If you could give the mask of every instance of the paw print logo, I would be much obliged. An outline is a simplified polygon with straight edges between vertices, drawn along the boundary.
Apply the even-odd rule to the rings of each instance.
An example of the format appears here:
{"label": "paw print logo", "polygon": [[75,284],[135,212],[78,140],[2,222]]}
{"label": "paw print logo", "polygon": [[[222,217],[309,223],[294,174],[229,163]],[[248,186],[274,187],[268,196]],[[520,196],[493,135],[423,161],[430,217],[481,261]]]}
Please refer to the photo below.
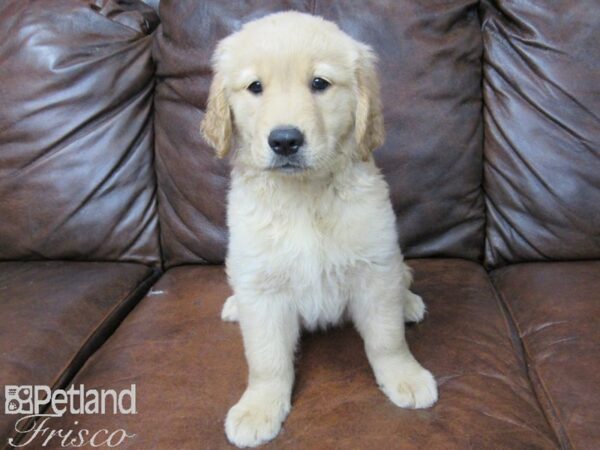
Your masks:
{"label": "paw print logo", "polygon": [[13,399],[9,401],[7,407],[7,413],[16,413],[20,405],[18,401],[14,399]]}

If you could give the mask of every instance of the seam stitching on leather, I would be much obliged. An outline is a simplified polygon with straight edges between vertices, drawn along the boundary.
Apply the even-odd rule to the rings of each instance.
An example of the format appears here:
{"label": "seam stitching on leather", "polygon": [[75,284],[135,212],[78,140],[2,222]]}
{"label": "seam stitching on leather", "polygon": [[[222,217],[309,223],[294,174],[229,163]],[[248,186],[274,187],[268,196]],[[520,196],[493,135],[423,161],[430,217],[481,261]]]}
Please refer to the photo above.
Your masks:
{"label": "seam stitching on leather", "polygon": [[157,157],[156,134],[156,120],[155,107],[157,87],[157,81],[156,77],[158,65],[156,60],[154,58],[154,49],[155,45],[153,39],[153,43],[150,54],[153,65],[154,74],[152,86],[151,118],[152,124],[152,160],[151,164],[152,168],[152,179],[153,189],[152,196],[154,200],[156,221],[156,230],[157,236],[156,243],[158,247],[158,259],[156,267],[163,272],[165,269],[165,261],[163,249],[163,245],[161,219],[159,200],[159,191],[158,172],[156,163]]}
{"label": "seam stitching on leather", "polygon": [[[80,349],[86,346],[101,329],[102,327],[122,306],[131,301],[136,301],[134,300],[139,294],[139,300],[141,300],[148,289],[144,289],[146,284],[150,282],[157,274],[156,270],[152,269],[150,273],[134,287],[124,295],[118,303],[107,312],[99,323],[86,337],[85,341],[80,347]],[[61,385],[59,382],[62,375],[71,366],[79,351],[79,349],[61,371],[61,375],[54,380],[53,389]]]}
{"label": "seam stitching on leather", "polygon": [[485,105],[484,86],[485,44],[483,34],[484,25],[482,19],[482,4],[479,0],[473,7],[477,13],[477,20],[479,24],[480,33],[479,33],[481,48],[481,52],[479,60],[480,92],[480,115],[479,117],[481,129],[481,146],[480,148],[481,154],[479,193],[482,202],[483,212],[483,221],[481,230],[483,239],[479,248],[480,254],[479,262],[485,267],[486,261],[487,229],[488,224],[487,205],[487,196],[484,185],[485,185],[485,142],[486,130],[484,113]]}

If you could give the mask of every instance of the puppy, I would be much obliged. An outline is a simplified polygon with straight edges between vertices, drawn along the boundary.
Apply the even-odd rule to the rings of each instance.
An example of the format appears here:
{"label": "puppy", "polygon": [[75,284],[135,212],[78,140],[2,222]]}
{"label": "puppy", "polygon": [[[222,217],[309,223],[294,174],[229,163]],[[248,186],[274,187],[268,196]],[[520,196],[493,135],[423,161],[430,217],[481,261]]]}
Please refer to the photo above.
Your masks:
{"label": "puppy", "polygon": [[226,270],[235,295],[226,301],[222,315],[225,320],[239,320],[249,369],[247,390],[226,416],[225,431],[230,442],[240,447],[256,446],[275,437],[289,411],[294,374],[294,352],[302,327],[311,330],[351,319],[362,336],[377,383],[392,402],[403,408],[429,408],[438,399],[435,378],[414,359],[404,338],[404,320],[419,321],[426,310],[420,297],[409,291],[411,276],[397,243],[395,219],[386,184],[370,153],[384,142],[384,126],[373,50],[342,32],[335,24],[313,16],[294,12],[276,13],[251,22],[219,43],[213,58],[214,76],[201,129],[205,139],[221,158],[231,152],[232,173],[228,202],[229,245]]}

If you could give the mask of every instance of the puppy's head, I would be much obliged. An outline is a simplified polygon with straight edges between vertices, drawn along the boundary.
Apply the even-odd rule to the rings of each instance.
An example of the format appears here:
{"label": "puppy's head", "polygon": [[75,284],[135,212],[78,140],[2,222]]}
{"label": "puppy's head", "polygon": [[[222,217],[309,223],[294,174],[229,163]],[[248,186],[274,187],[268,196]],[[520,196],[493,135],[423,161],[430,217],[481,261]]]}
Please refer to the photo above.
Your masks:
{"label": "puppy's head", "polygon": [[235,147],[234,164],[247,169],[289,174],[333,171],[343,160],[368,159],[371,152],[383,142],[384,132],[378,81],[375,69],[376,57],[369,47],[352,39],[331,22],[310,15],[294,12],[284,12],[270,15],[246,24],[241,30],[220,41],[213,57],[214,77],[210,89],[206,113],[201,125],[203,136],[216,150],[218,156],[222,157]]}

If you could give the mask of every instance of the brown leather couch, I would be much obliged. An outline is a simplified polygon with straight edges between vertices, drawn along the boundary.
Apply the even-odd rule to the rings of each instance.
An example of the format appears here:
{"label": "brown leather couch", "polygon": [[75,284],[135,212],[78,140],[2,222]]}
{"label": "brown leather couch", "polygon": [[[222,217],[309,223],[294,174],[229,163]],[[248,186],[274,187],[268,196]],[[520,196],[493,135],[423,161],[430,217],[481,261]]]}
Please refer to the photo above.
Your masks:
{"label": "brown leather couch", "polygon": [[[276,10],[294,9],[325,16],[378,51],[388,134],[386,144],[374,154],[389,183],[403,249],[415,271],[415,289],[429,305],[426,320],[407,329],[408,340],[417,358],[438,377],[441,400],[430,410],[396,409],[377,388],[357,334],[350,326],[305,336],[298,356],[293,409],[280,435],[267,448],[330,449],[599,449],[600,443],[600,9],[596,0],[559,0],[552,2],[449,0],[341,0],[221,1],[167,0],[144,3],[132,0],[2,0],[0,10],[0,384],[123,389],[136,384],[137,415],[67,415],[47,422],[52,429],[126,430],[135,435],[117,448],[150,449],[229,449],[223,430],[223,417],[245,387],[246,367],[238,327],[219,320],[220,306],[230,293],[222,265],[226,247],[224,198],[228,182],[228,163],[216,160],[197,132],[210,80],[209,58],[216,42],[248,20]],[[15,432],[16,415],[0,414],[0,443],[28,437]],[[42,448],[40,438],[26,448]],[[52,439],[45,448],[62,448]]]}

